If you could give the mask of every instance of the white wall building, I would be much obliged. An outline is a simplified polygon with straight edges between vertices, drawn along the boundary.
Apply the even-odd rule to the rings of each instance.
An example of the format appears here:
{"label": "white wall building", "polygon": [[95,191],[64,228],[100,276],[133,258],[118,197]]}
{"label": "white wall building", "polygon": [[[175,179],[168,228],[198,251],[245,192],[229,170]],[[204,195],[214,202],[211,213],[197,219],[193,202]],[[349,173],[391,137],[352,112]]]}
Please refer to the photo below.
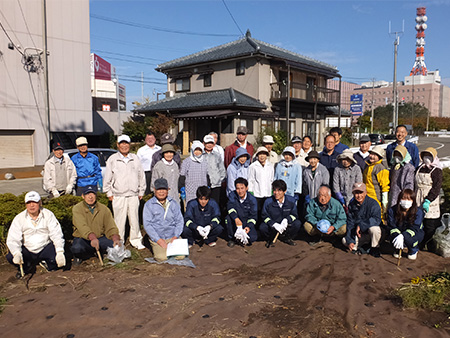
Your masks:
{"label": "white wall building", "polygon": [[93,131],[93,122],[90,75],[90,62],[89,0],[46,0],[49,104],[50,108],[49,119],[46,108],[46,87],[44,63],[45,36],[44,31],[44,15],[43,1],[24,0],[18,1],[2,1],[0,3],[3,29],[0,29],[0,115],[2,122],[0,126],[0,168],[27,167],[44,164],[49,152],[49,124],[51,133],[62,132],[89,133]]}

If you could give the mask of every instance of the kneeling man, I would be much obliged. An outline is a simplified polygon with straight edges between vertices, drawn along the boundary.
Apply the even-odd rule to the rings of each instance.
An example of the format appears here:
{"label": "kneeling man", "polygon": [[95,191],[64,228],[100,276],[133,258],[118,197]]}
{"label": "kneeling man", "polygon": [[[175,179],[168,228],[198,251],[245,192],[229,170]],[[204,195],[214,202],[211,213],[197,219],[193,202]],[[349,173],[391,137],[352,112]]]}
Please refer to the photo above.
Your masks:
{"label": "kneeling man", "polygon": [[[66,259],[64,253],[64,240],[62,230],[60,225],[54,214],[48,209],[42,208],[41,197],[36,191],[30,191],[25,196],[26,209],[17,215],[13,220],[8,233],[6,242],[9,252],[6,257],[9,262],[18,268],[23,267],[24,274],[35,273],[37,264],[44,261],[48,270],[55,270],[66,265]],[[21,276],[19,271],[17,277]]]}
{"label": "kneeling man", "polygon": [[382,221],[381,218],[381,209],[379,203],[375,200],[367,195],[366,185],[363,182],[353,184],[352,192],[354,197],[350,202],[348,207],[347,230],[347,235],[342,239],[344,246],[345,244],[352,253],[361,252],[360,248],[365,244],[370,243],[370,254],[375,257],[380,257],[380,248],[381,230],[380,225]]}
{"label": "kneeling man", "polygon": [[200,186],[195,193],[197,198],[188,202],[184,218],[185,224],[182,234],[182,238],[187,238],[190,246],[192,246],[196,240],[198,242],[204,241],[204,243],[211,247],[215,246],[218,236],[223,232],[223,228],[220,224],[220,210],[217,202],[213,199],[211,199],[211,190],[206,186]]}
{"label": "kneeling man", "polygon": [[79,265],[82,261],[96,255],[96,251],[100,251],[101,254],[105,254],[108,247],[112,247],[116,245],[120,245],[120,240],[119,231],[116,225],[110,209],[106,206],[97,202],[97,186],[85,186],[81,197],[85,199],[74,206],[72,212],[73,212],[74,238],[72,246],[72,252],[74,256],[74,265]]}
{"label": "kneeling man", "polygon": [[272,184],[273,196],[267,198],[263,205],[262,216],[262,222],[259,229],[262,235],[272,242],[278,231],[279,235],[279,239],[289,245],[295,246],[296,244],[293,240],[299,231],[301,224],[298,217],[296,202],[295,198],[286,194],[287,188],[285,181],[281,180],[275,180]]}
{"label": "kneeling man", "polygon": [[160,261],[167,260],[167,244],[180,237],[184,226],[184,222],[180,207],[178,203],[175,200],[168,196],[168,189],[169,189],[167,180],[163,178],[158,178],[154,183],[155,196],[145,203],[143,217],[145,231],[146,231],[149,236],[152,249],[155,260]]}
{"label": "kneeling man", "polygon": [[346,215],[342,205],[339,201],[331,197],[331,190],[329,186],[324,185],[319,188],[317,197],[311,200],[307,207],[304,226],[305,230],[312,238],[309,244],[315,244],[320,240],[320,236],[334,236],[334,235],[342,237],[346,234]]}
{"label": "kneeling man", "polygon": [[227,206],[228,214],[225,219],[227,231],[228,243],[228,247],[232,247],[237,243],[245,245],[250,245],[257,240],[256,221],[258,214],[258,203],[256,199],[253,195],[248,193],[248,182],[245,178],[239,177],[234,181],[235,190],[230,193],[228,197],[229,198]]}

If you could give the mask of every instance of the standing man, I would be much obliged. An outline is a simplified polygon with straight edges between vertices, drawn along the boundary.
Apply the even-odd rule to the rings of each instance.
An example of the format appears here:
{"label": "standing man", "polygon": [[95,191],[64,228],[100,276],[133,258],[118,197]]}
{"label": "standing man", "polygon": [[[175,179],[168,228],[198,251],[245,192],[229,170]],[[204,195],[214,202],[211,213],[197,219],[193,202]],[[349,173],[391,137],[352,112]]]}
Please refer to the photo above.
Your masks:
{"label": "standing man", "polygon": [[103,186],[101,167],[97,156],[89,152],[88,151],[88,142],[86,137],[80,137],[76,139],[76,143],[79,153],[75,154],[71,159],[74,164],[76,168],[77,174],[77,186],[76,195],[81,196],[85,186],[92,185],[99,185],[101,190]]}
{"label": "standing man", "polygon": [[354,197],[348,205],[347,230],[346,236],[343,239],[343,244],[347,246],[350,252],[354,253],[365,244],[370,243],[370,254],[375,257],[380,257],[380,242],[382,233],[380,228],[381,220],[381,209],[377,201],[367,196],[366,184],[359,182],[353,185],[352,192]]}
{"label": "standing man", "polygon": [[325,137],[324,141],[325,145],[324,150],[320,154],[320,163],[325,166],[328,170],[330,175],[330,182],[328,182],[328,185],[332,186],[332,181],[334,173],[334,169],[338,166],[337,158],[340,153],[335,148],[335,137],[330,134]]}
{"label": "standing man", "polygon": [[236,155],[236,150],[241,147],[245,149],[250,156],[250,158],[252,158],[254,151],[253,145],[249,143],[246,139],[247,139],[248,129],[244,126],[239,126],[237,130],[237,137],[235,142],[225,148],[225,158],[224,160],[225,168],[229,168],[228,167],[232,161],[232,160]]}
{"label": "standing man", "polygon": [[167,260],[167,245],[175,239],[179,238],[183,230],[184,222],[180,207],[172,198],[168,197],[168,185],[167,180],[163,178],[160,178],[154,181],[155,195],[145,204],[143,217],[145,230],[149,236],[152,249],[155,260],[159,261],[163,261]]}
{"label": "standing man", "polygon": [[221,186],[226,177],[226,171],[220,154],[214,151],[215,143],[214,138],[211,134],[204,136],[203,142],[204,144],[204,156],[208,164],[207,173],[209,177],[211,190],[211,198],[215,200],[220,207],[221,203],[220,199],[221,193]]}
{"label": "standing man", "polygon": [[[175,140],[172,135],[173,134],[167,133],[166,133],[161,136],[161,146],[168,144],[174,145]],[[153,168],[159,160],[160,161],[163,157],[163,155],[160,148],[159,150],[154,153],[152,159],[151,166],[151,170],[153,170]],[[175,152],[173,160],[177,163],[177,164],[180,169],[181,163],[181,158],[179,153]]]}
{"label": "standing man", "polygon": [[[30,191],[25,196],[26,209],[17,215],[13,220],[9,229],[6,242],[9,252],[6,257],[9,263],[13,264],[18,268],[23,265],[24,274],[35,273],[36,269],[36,265],[45,260],[48,270],[55,270],[66,265],[66,259],[64,253],[64,240],[62,230],[60,225],[54,214],[49,209],[42,208],[41,197],[36,191]],[[20,272],[15,277],[21,277]]]}
{"label": "standing man", "polygon": [[269,162],[273,164],[274,167],[279,162],[280,158],[278,154],[274,151],[273,152],[273,147],[274,141],[272,136],[270,135],[264,135],[263,138],[262,145],[268,150],[269,154],[268,158]]}
{"label": "standing man", "polygon": [[106,164],[104,190],[107,196],[112,203],[115,221],[118,228],[120,237],[125,241],[125,227],[127,216],[130,224],[130,242],[132,246],[140,250],[145,248],[142,243],[142,235],[140,229],[138,213],[139,213],[139,202],[142,198],[146,188],[145,177],[141,163],[137,155],[129,153],[131,140],[129,136],[125,135],[120,135],[117,142],[119,152],[111,155]]}
{"label": "standing man", "polygon": [[417,146],[413,143],[407,141],[405,137],[409,134],[405,125],[397,125],[395,134],[396,138],[396,141],[388,145],[386,149],[386,153],[387,163],[391,163],[392,156],[395,149],[398,145],[405,146],[412,159],[411,162],[417,170],[420,163],[419,152]]}
{"label": "standing man", "polygon": [[369,159],[369,151],[371,144],[370,137],[367,135],[362,135],[359,141],[359,143],[360,149],[354,154],[354,158],[361,169],[363,173],[367,165],[366,161],[370,160]]}
{"label": "standing man", "polygon": [[279,235],[279,239],[288,245],[295,246],[296,244],[293,240],[299,231],[301,224],[298,218],[297,208],[295,198],[290,196],[286,195],[287,188],[286,183],[282,180],[276,180],[272,183],[273,195],[265,201],[262,212],[262,222],[259,229],[262,235],[271,242],[272,242],[278,231]]}
{"label": "standing man", "polygon": [[153,154],[160,150],[162,148],[156,144],[156,137],[151,131],[147,131],[145,139],[145,145],[138,149],[137,154],[138,157],[141,162],[143,169],[145,173],[146,184],[146,188],[145,195],[150,193],[151,174],[152,164],[152,160]]}
{"label": "standing man", "polygon": [[347,145],[343,144],[340,142],[343,132],[341,128],[339,127],[334,127],[330,129],[329,134],[334,136],[335,140],[335,150],[340,153],[342,153],[345,149],[349,149],[349,147]]}
{"label": "standing man", "polygon": [[291,140],[292,147],[293,147],[295,151],[294,158],[303,168],[306,163],[302,161],[301,154],[302,147],[303,143],[302,138],[301,138],[298,136],[294,136]]}
{"label": "standing man", "polygon": [[64,149],[60,143],[54,143],[53,148],[53,156],[45,162],[44,169],[43,186],[44,190],[48,192],[50,198],[55,198],[65,194],[72,194],[76,182],[77,174],[76,169],[72,161],[68,155],[64,155]]}
{"label": "standing man", "polygon": [[73,221],[74,229],[73,236],[74,238],[71,249],[74,256],[74,265],[79,265],[82,261],[96,255],[96,251],[100,251],[104,255],[109,247],[120,245],[120,240],[119,231],[115,223],[111,212],[107,206],[97,202],[97,186],[86,186],[82,195],[83,200],[74,206],[72,211],[73,215]]}

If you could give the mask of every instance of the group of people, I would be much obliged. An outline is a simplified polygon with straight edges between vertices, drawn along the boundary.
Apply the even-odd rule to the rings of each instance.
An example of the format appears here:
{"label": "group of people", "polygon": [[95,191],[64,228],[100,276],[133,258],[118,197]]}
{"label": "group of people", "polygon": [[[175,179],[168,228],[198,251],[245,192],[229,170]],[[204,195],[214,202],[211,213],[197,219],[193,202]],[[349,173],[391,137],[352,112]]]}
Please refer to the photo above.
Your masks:
{"label": "group of people", "polygon": [[[212,132],[199,141],[192,142],[190,155],[182,161],[174,146],[174,137],[168,133],[161,136],[161,146],[157,145],[155,135],[149,131],[146,136],[145,144],[136,154],[130,153],[130,139],[126,134],[117,138],[118,152],[108,159],[103,180],[96,156],[88,152],[86,138],[80,137],[76,141],[79,153],[70,158],[64,155],[61,145],[56,144],[53,149],[54,156],[46,162],[44,172],[44,186],[52,198],[71,193],[75,190],[84,199],[73,208],[74,239],[71,249],[75,264],[124,241],[127,217],[130,225],[129,244],[140,250],[145,248],[139,222],[141,198],[152,191],[153,197],[145,203],[142,212],[143,225],[156,260],[166,260],[167,244],[178,238],[186,238],[190,247],[196,244],[214,247],[219,237],[225,237],[229,246],[250,245],[258,239],[267,241],[268,246],[277,239],[289,245],[296,245],[295,238],[304,237],[312,246],[324,238],[334,238],[354,253],[368,252],[379,258],[381,241],[388,237],[398,257],[400,249],[408,248],[408,258],[416,259],[419,249],[433,249],[431,239],[440,222],[439,194],[442,183],[442,169],[435,149],[429,148],[419,153],[417,146],[406,140],[407,128],[401,125],[396,128],[396,140],[385,150],[378,146],[372,147],[368,136],[362,136],[359,141],[359,150],[354,153],[340,142],[343,130],[333,127],[324,140],[324,149],[319,153],[313,149],[313,141],[310,136],[292,138],[291,145],[285,148],[280,157],[273,149],[273,136],[265,135],[261,146],[255,150],[247,139],[247,127],[238,127],[236,141],[224,149],[217,144],[217,134]],[[15,265],[25,264],[27,271],[31,271],[36,262],[44,260],[50,269],[64,266],[66,262],[62,232],[57,220],[51,212],[42,208],[39,194],[30,191],[25,198],[26,210],[15,218],[8,233],[7,244],[9,249],[8,260]],[[113,216],[108,208],[97,202],[97,186],[101,186],[112,203]]]}

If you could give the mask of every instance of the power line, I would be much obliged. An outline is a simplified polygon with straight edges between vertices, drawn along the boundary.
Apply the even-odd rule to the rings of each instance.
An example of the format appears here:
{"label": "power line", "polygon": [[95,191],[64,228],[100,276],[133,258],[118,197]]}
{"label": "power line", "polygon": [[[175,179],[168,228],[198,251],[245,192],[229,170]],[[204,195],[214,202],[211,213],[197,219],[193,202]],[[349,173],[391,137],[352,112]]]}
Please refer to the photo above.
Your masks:
{"label": "power line", "polygon": [[17,0],[22,16],[24,22],[29,36],[30,36],[33,45],[36,49],[36,45],[29,29],[24,13],[21,5],[20,0]]}
{"label": "power line", "polygon": [[228,12],[232,19],[235,24],[240,32],[243,37],[244,35],[244,34],[240,27],[237,23],[235,19],[224,0],[222,0],[223,3]]}
{"label": "power line", "polygon": [[102,40],[114,42],[122,44],[136,46],[143,47],[149,49],[156,49],[172,51],[181,52],[187,52],[187,50],[173,48],[169,48],[160,46],[153,46],[153,47],[143,43],[133,42],[123,40],[104,37],[93,34],[91,34],[91,38],[94,38]]}
{"label": "power line", "polygon": [[130,79],[122,79],[122,78],[118,81],[121,82],[129,82],[148,83],[160,85],[164,85],[167,83],[161,83],[154,81],[144,81],[146,80],[142,81],[137,79],[136,80]]}
{"label": "power line", "polygon": [[0,20],[0,26],[8,39],[12,45],[13,45],[15,50],[17,50],[23,57],[24,55],[24,53],[18,49],[17,45],[15,44],[8,34],[6,30]]}
{"label": "power line", "polygon": [[143,77],[139,75],[130,75],[122,74],[118,74],[116,75],[120,77],[119,78],[125,77],[129,78],[142,79],[142,78],[146,80],[150,80],[163,81],[162,79],[153,77]]}
{"label": "power line", "polygon": [[118,24],[130,26],[134,27],[147,29],[164,32],[171,33],[187,35],[205,36],[224,37],[236,36],[237,35],[227,34],[204,33],[186,31],[170,29],[152,26],[144,24],[136,23],[118,19],[114,19],[94,14],[91,14],[90,17],[96,19]]}
{"label": "power line", "polygon": [[142,64],[154,66],[158,64],[152,63],[148,63],[140,61],[133,60],[129,60],[121,58],[114,57],[108,56],[108,59],[118,60],[121,61],[133,63],[137,63]]}
{"label": "power line", "polygon": [[167,61],[162,59],[157,59],[148,57],[138,56],[131,55],[119,53],[106,51],[94,49],[92,49],[92,51],[100,53],[115,55],[123,56],[128,57],[141,59],[158,61],[163,62]]}

